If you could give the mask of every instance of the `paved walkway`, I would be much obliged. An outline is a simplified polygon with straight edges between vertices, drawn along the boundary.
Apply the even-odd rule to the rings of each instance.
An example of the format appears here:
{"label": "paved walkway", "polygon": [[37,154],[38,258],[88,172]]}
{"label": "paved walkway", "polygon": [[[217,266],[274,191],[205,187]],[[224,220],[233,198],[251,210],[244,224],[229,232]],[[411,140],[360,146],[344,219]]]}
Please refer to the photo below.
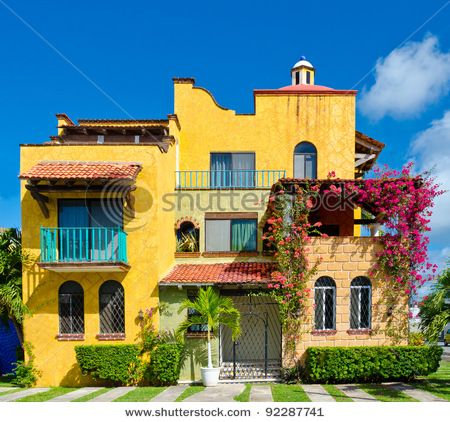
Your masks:
{"label": "paved walkway", "polygon": [[187,384],[183,385],[178,385],[169,387],[156,396],[149,401],[153,402],[174,402],[183,392],[188,386]]}
{"label": "paved walkway", "polygon": [[419,389],[417,389],[412,386],[406,384],[400,383],[394,383],[392,384],[388,384],[388,386],[409,396],[421,402],[445,402],[447,401],[430,393]]}
{"label": "paved walkway", "polygon": [[377,400],[372,396],[366,392],[360,389],[355,385],[350,384],[347,384],[343,385],[334,385],[343,392],[354,401],[357,402],[376,402]]}
{"label": "paved walkway", "polygon": [[309,398],[312,402],[333,402],[336,400],[319,384],[302,384],[301,386]]}
{"label": "paved walkway", "polygon": [[245,388],[245,384],[221,384],[214,387],[207,387],[202,391],[185,399],[184,401],[189,402],[233,402],[234,397],[240,394]]}
{"label": "paved walkway", "polygon": [[15,401],[19,399],[50,390],[50,388],[32,388],[24,390],[23,390],[13,393],[0,396],[0,402],[8,402]]}
{"label": "paved walkway", "polygon": [[252,385],[250,392],[250,397],[249,401],[252,402],[272,402],[273,400],[271,389],[271,385]]}
{"label": "paved walkway", "polygon": [[90,400],[88,401],[91,402],[111,402],[120,397],[135,389],[137,387],[118,387],[113,389]]}
{"label": "paved walkway", "polygon": [[18,387],[0,387],[0,393],[2,393],[12,390],[16,389]]}
{"label": "paved walkway", "polygon": [[47,401],[51,402],[70,402],[77,399],[92,393],[101,389],[103,387],[83,387],[85,388],[80,388],[63,395],[54,398]]}

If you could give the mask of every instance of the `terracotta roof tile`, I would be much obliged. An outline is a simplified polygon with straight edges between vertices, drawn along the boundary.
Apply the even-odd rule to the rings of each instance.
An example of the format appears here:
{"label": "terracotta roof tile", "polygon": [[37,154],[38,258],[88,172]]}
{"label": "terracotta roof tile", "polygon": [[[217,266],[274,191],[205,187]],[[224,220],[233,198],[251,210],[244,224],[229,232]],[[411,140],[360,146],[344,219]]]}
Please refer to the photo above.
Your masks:
{"label": "terracotta roof tile", "polygon": [[83,180],[106,179],[126,179],[135,180],[142,167],[139,163],[111,162],[95,162],[73,161],[42,161],[32,167],[29,171],[21,173],[19,178],[24,179],[68,179]]}
{"label": "terracotta roof tile", "polygon": [[186,284],[206,283],[218,284],[267,283],[271,281],[271,272],[275,270],[275,264],[266,262],[236,262],[232,263],[210,264],[182,264],[176,265],[168,275],[161,280],[161,284],[177,284],[181,283]]}

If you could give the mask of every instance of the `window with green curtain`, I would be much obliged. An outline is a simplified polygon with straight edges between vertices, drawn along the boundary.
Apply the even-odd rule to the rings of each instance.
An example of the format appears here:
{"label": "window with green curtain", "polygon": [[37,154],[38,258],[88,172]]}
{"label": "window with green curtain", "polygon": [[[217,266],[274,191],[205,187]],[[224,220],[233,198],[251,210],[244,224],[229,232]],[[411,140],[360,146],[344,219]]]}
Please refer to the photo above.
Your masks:
{"label": "window with green curtain", "polygon": [[257,226],[255,220],[241,219],[232,220],[231,229],[232,238],[231,251],[255,251],[257,246]]}

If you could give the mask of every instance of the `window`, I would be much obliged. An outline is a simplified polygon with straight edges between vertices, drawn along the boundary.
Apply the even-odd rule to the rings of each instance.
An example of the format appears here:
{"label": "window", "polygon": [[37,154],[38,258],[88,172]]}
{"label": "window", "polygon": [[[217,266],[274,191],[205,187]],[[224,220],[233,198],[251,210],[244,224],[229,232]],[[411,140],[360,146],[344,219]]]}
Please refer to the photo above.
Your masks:
{"label": "window", "polygon": [[255,153],[211,153],[211,187],[217,188],[220,187],[228,187],[247,188],[255,186]]}
{"label": "window", "polygon": [[176,232],[177,244],[177,252],[199,252],[199,229],[195,226],[193,222],[189,221],[183,221],[180,225]]}
{"label": "window", "polygon": [[[95,199],[78,200],[72,199],[62,199],[58,201],[58,227],[61,228],[59,238],[59,261],[71,261],[75,260],[79,261],[100,260],[105,255],[105,251],[109,251],[110,257],[118,257],[118,230],[101,230],[101,228],[118,228],[123,226],[123,215],[122,217],[123,206],[122,201],[118,199],[109,199],[105,200]],[[88,228],[91,230],[80,230]]]}
{"label": "window", "polygon": [[[198,325],[193,325],[188,328],[187,332],[190,333],[206,333],[208,330],[208,325],[206,324],[196,324]],[[188,290],[187,295],[189,300],[194,301],[196,300],[198,295],[198,291],[196,290]],[[188,317],[196,315],[200,315],[199,314],[196,310],[192,308],[188,308]]]}
{"label": "window", "polygon": [[310,84],[311,80],[311,75],[309,71],[306,71],[306,84]]}
{"label": "window", "polygon": [[371,281],[366,277],[361,276],[353,279],[350,288],[350,329],[369,329],[371,326]]}
{"label": "window", "polygon": [[59,289],[58,301],[59,305],[59,334],[80,334],[84,333],[84,294],[83,289],[80,284],[74,281],[67,281],[61,285]]}
{"label": "window", "polygon": [[315,330],[335,330],[336,294],[336,286],[334,280],[330,277],[320,277],[316,282],[314,287],[315,307]]}
{"label": "window", "polygon": [[125,333],[124,299],[124,290],[121,284],[116,281],[106,281],[101,286],[99,292],[100,327],[100,333]]}
{"label": "window", "polygon": [[296,71],[298,72],[295,72],[295,75],[296,85],[299,85],[300,83],[300,72]]}
{"label": "window", "polygon": [[302,179],[307,178],[317,178],[317,151],[315,147],[312,143],[306,142],[301,142],[295,147],[294,154],[294,177]]}
{"label": "window", "polygon": [[206,219],[205,228],[206,243],[205,250],[209,252],[225,252],[256,251],[257,247],[257,219]]}

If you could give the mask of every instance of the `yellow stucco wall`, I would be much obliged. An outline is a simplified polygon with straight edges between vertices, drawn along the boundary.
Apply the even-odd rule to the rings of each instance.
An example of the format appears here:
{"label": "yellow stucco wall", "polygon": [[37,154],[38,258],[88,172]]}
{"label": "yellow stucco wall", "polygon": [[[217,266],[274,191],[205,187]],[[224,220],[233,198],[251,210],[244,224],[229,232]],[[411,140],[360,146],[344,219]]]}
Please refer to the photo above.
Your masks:
{"label": "yellow stucco wall", "polygon": [[256,170],[286,170],[287,177],[293,177],[293,154],[295,146],[302,141],[308,141],[316,145],[318,156],[318,178],[326,178],[329,171],[334,170],[339,178],[354,178],[355,136],[355,97],[351,95],[276,95],[256,94],[255,99],[255,115],[238,115],[232,110],[226,110],[217,105],[210,93],[189,83],[175,83],[175,112],[182,128],[179,133],[180,163],[180,170],[210,170],[210,152],[256,152]]}
{"label": "yellow stucco wall", "polygon": [[[36,365],[43,373],[37,385],[82,385],[92,382],[87,378],[82,377],[75,359],[74,346],[81,344],[108,344],[95,338],[99,331],[99,317],[98,290],[104,280],[117,280],[123,285],[125,293],[126,340],[119,343],[135,343],[140,328],[136,319],[139,309],[143,310],[158,305],[158,293],[157,282],[173,261],[173,254],[166,251],[175,251],[175,238],[167,233],[173,233],[174,213],[162,210],[162,195],[174,189],[175,150],[171,148],[167,154],[161,153],[157,147],[140,145],[120,146],[95,145],[81,146],[55,146],[22,146],[21,151],[21,171],[27,171],[40,160],[66,160],[140,162],[143,168],[137,179],[137,188],[134,193],[136,217],[123,225],[127,235],[128,258],[131,269],[125,273],[84,272],[60,273],[40,269],[36,264],[23,271],[23,290],[24,300],[34,315],[25,320],[24,328],[25,340],[32,343],[36,357]],[[58,333],[58,288],[66,280],[75,280],[83,286],[85,299],[85,341],[59,341],[54,338]],[[49,194],[50,218],[44,218],[36,202],[25,188],[22,181],[21,197],[22,208],[23,248],[37,261],[40,253],[39,227],[57,227],[57,217],[56,198],[72,198],[83,197],[83,193],[71,194]]]}

